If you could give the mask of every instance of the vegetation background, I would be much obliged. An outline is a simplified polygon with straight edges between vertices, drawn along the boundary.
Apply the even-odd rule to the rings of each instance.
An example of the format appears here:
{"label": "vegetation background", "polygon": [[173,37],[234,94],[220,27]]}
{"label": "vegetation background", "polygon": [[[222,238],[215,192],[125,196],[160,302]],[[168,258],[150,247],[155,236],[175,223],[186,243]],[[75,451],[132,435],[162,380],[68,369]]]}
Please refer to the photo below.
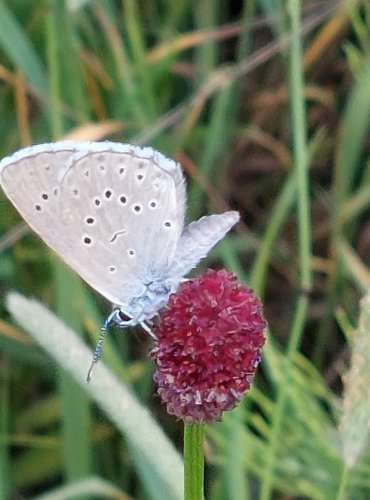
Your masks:
{"label": "vegetation background", "polygon": [[[370,119],[370,4],[365,0],[246,1],[126,0],[0,0],[0,157],[27,145],[65,138],[120,141],[151,146],[182,162],[188,178],[188,219],[230,207],[240,210],[242,222],[200,267],[227,267],[252,286],[263,301],[269,329],[263,362],[252,388],[242,404],[219,423],[207,427],[206,460],[206,495],[211,499],[301,498],[324,499],[338,498],[363,499],[370,497],[370,456],[367,450],[370,407],[368,360],[369,302],[358,302],[369,288],[370,223],[369,219],[370,191],[369,135]],[[104,350],[105,361],[121,381],[99,394],[93,384],[85,386],[86,362],[67,351],[68,333],[58,329],[46,312],[36,316],[37,306],[7,305],[4,295],[13,290],[40,300],[92,345],[110,306],[71,274],[25,225],[4,196],[0,197],[0,498],[128,498],[163,499],[180,498],[182,477],[175,449],[182,446],[182,424],[167,415],[155,394],[152,378],[153,364],[146,358],[152,340],[141,332],[111,331]],[[352,340],[355,359],[344,391],[342,381],[349,364]],[[129,386],[132,404],[113,409]],[[159,446],[140,441],[147,430]],[[43,335],[48,354],[33,339]],[[145,407],[155,416],[148,424]],[[362,318],[358,334],[354,334],[360,313]]]}

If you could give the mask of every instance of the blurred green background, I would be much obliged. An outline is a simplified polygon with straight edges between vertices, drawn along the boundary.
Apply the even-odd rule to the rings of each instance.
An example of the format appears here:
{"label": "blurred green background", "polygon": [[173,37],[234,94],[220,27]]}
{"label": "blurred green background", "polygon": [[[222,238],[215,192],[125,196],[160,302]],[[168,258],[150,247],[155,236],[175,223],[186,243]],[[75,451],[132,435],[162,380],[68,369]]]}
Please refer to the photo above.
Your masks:
{"label": "blurred green background", "polygon": [[[240,210],[242,221],[199,267],[227,267],[252,287],[262,299],[269,329],[263,362],[253,386],[241,405],[218,423],[207,427],[206,458],[206,494],[209,499],[334,498],[370,498],[370,455],[366,453],[350,467],[344,449],[352,449],[353,435],[367,447],[367,429],[352,421],[348,437],[340,424],[343,398],[342,377],[349,365],[351,340],[358,320],[360,298],[369,287],[370,205],[369,123],[370,117],[370,7],[368,1],[273,1],[99,0],[0,0],[0,156],[6,156],[23,146],[66,138],[117,141],[151,146],[182,163],[188,179],[188,219],[230,208]],[[110,306],[75,277],[27,228],[4,195],[0,196],[0,498],[119,498],[156,499],[179,498],[178,493],[164,485],[181,483],[178,468],[156,469],[162,451],[153,447],[144,458],[135,454],[138,436],[119,426],[109,408],[103,410],[94,389],[69,374],[64,362],[46,353],[9,313],[4,297],[11,290],[41,300],[92,347]],[[104,349],[104,359],[125,387],[154,415],[156,424],[181,453],[183,425],[167,415],[156,396],[152,378],[153,366],[147,355],[152,340],[139,329],[128,331],[112,329]],[[365,392],[349,391],[347,408],[360,407],[365,422],[369,422],[370,396]],[[63,353],[62,335],[54,347]],[[363,387],[370,386],[364,369]],[[83,376],[88,367],[77,366]],[[111,398],[119,397],[112,388]]]}

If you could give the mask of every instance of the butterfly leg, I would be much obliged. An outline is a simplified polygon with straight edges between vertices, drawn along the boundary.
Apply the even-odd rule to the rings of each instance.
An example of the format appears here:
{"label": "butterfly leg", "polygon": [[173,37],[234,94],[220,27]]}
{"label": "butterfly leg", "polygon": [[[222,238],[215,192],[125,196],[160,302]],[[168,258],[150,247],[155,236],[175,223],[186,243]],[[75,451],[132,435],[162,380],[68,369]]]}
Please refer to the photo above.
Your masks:
{"label": "butterfly leg", "polygon": [[[114,320],[115,324],[119,327],[125,328],[126,327],[140,325],[154,340],[158,340],[152,330],[151,330],[150,326],[144,318],[146,317],[144,314],[136,315],[133,317],[131,317],[126,313],[120,309],[115,309],[111,315],[107,318],[108,322]],[[127,319],[122,319],[122,314],[124,314]]]}
{"label": "butterfly leg", "polygon": [[145,320],[141,319],[139,318],[141,317],[134,317],[127,320],[123,320],[120,314],[121,310],[116,310],[117,312],[117,317],[112,317],[117,325],[117,326],[122,327],[134,326],[138,324],[155,340],[157,340],[156,336],[155,335],[152,331],[150,327],[151,326],[147,324]]}
{"label": "butterfly leg", "polygon": [[140,326],[148,333],[153,340],[157,341],[157,337],[156,336],[153,332],[148,324],[144,321],[139,321]]}

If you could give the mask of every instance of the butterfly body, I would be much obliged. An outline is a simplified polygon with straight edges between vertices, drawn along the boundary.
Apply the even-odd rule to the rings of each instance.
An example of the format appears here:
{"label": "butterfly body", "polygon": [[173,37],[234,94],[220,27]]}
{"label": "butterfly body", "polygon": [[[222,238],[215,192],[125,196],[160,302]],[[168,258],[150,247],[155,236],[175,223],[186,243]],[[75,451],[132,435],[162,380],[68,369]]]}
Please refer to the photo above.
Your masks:
{"label": "butterfly body", "polygon": [[91,286],[114,304],[113,320],[120,326],[143,324],[149,320],[164,306],[183,278],[209,251],[239,219],[239,214],[235,212],[207,216],[184,227],[186,197],[184,176],[180,165],[152,149],[110,142],[87,142],[62,141],[25,148],[0,162],[0,183],[5,193],[26,221],[41,238],[73,269]]}

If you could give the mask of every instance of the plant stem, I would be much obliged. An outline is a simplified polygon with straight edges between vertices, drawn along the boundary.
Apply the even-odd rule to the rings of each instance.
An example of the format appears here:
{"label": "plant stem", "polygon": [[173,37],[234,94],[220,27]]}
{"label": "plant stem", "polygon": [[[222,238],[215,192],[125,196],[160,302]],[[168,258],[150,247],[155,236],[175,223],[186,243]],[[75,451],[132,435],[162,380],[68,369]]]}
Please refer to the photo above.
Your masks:
{"label": "plant stem", "polygon": [[202,500],[204,491],[204,456],[203,447],[205,431],[205,425],[203,424],[191,425],[185,424],[184,429],[184,466],[185,470],[184,479],[185,500]]}
{"label": "plant stem", "polygon": [[[286,4],[291,28],[291,37],[289,47],[289,74],[290,96],[290,110],[292,126],[292,137],[294,168],[296,183],[299,262],[299,284],[302,292],[309,291],[312,285],[311,250],[311,224],[309,198],[308,160],[306,122],[302,57],[302,51],[301,0],[288,0]],[[260,500],[268,500],[272,497],[273,491],[274,475],[279,449],[279,444],[288,398],[286,389],[289,385],[289,380],[294,359],[300,343],[308,311],[308,299],[306,295],[302,294],[297,301],[290,334],[286,356],[286,364],[284,368],[285,379],[281,384],[278,392],[264,474],[264,480],[261,487]]]}
{"label": "plant stem", "polygon": [[338,500],[342,500],[346,499],[345,492],[347,488],[349,475],[349,470],[345,462],[343,462],[343,466],[342,473],[339,484],[337,493],[335,498]]}

